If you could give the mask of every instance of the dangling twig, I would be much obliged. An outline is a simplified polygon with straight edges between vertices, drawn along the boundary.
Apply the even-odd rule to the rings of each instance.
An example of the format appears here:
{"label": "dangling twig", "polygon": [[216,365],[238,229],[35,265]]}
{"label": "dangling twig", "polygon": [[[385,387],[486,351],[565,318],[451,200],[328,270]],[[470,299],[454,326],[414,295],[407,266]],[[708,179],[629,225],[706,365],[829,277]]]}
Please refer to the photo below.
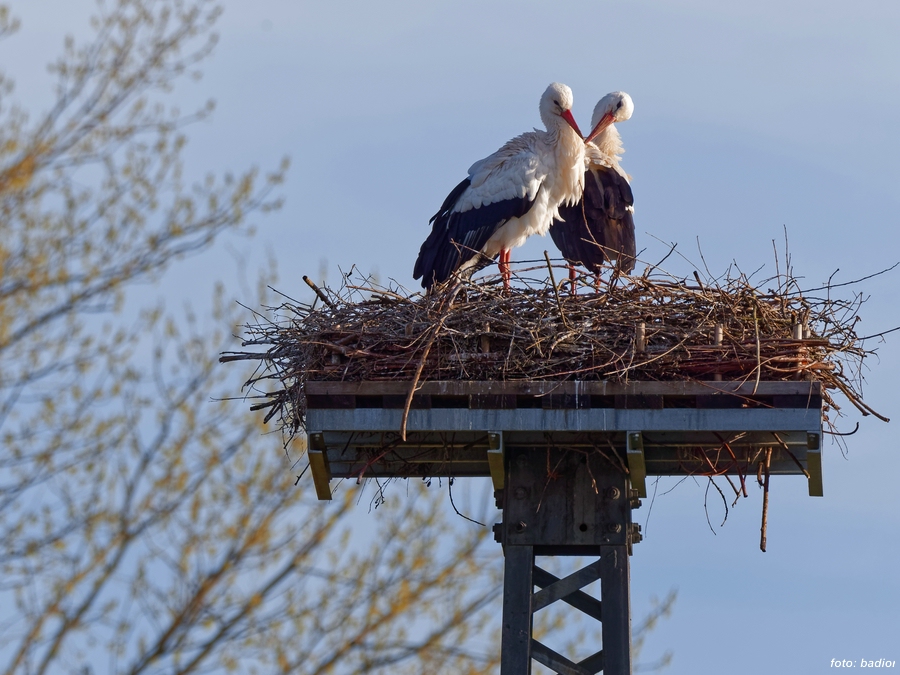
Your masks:
{"label": "dangling twig", "polygon": [[765,462],[760,462],[761,468],[764,475],[763,490],[763,500],[760,547],[762,552],[766,552],[768,507],[769,493],[770,468],[771,462],[772,448],[768,447],[765,453]]}

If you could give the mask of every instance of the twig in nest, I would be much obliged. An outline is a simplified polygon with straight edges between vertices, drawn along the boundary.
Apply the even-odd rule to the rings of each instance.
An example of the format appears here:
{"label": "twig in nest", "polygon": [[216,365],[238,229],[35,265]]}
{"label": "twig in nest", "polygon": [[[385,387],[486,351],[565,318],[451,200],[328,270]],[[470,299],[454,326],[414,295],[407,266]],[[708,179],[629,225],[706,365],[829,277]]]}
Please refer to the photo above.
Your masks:
{"label": "twig in nest", "polygon": [[337,309],[335,305],[331,301],[324,293],[308,276],[304,275],[302,278],[305,283],[314,291],[319,298],[333,310]]}
{"label": "twig in nest", "polygon": [[762,521],[761,526],[761,531],[760,548],[762,552],[766,552],[767,526],[769,487],[771,458],[772,452],[772,447],[766,449],[765,462],[760,462],[761,469],[764,474],[763,493]]}
{"label": "twig in nest", "polygon": [[556,284],[551,262],[547,250],[544,251],[544,256],[546,260],[551,283],[554,293],[561,320],[565,327],[568,329],[570,328],[566,319],[563,309],[557,285]]}
{"label": "twig in nest", "polygon": [[808,479],[810,478],[810,474],[802,465],[799,461],[797,457],[792,453],[788,446],[781,438],[776,432],[771,432],[782,448],[789,455],[796,465],[802,472],[804,476]]}
{"label": "twig in nest", "polygon": [[[622,276],[621,283],[603,293],[565,296],[547,276],[546,255],[535,270],[544,270],[539,280],[517,275],[521,284],[510,294],[499,293],[494,277],[461,280],[458,299],[448,305],[449,289],[422,296],[396,287],[380,289],[367,278],[356,284],[343,277],[341,289],[312,288],[323,312],[293,301],[267,309],[270,320],[257,313],[245,327],[244,345],[259,351],[222,354],[220,361],[256,361],[261,367],[245,382],[254,405],[266,402],[264,415],[280,419],[286,441],[306,424],[306,381],[413,381],[409,394],[414,395],[424,380],[509,381],[513,380],[708,381],[719,373],[726,382],[792,381],[805,374],[822,385],[823,404],[837,412],[836,391],[846,396],[853,405],[871,416],[876,414],[861,398],[863,360],[874,351],[865,349],[855,332],[861,299],[816,298],[787,291],[799,286],[779,268],[778,291],[760,292],[766,282],[751,284],[744,274],[703,283],[702,289],[657,269],[639,277]],[[634,359],[635,326],[644,321],[649,340],[640,359]],[[813,333],[800,344],[791,338],[791,327],[799,319]],[[490,323],[491,345],[487,352],[482,347],[485,323]],[[722,326],[721,346],[709,344],[718,324]],[[413,400],[407,395],[406,418]]]}
{"label": "twig in nest", "polygon": [[[856,397],[847,396],[851,402],[864,416],[871,414],[885,422],[889,422],[890,419],[878,413],[860,399]],[[846,396],[851,389],[844,383],[835,378],[834,383]]]}
{"label": "twig in nest", "polygon": [[462,287],[462,283],[458,283],[452,290],[447,299],[444,312],[439,321],[433,328],[432,333],[425,346],[418,366],[410,386],[405,403],[401,423],[401,440],[406,441],[406,435],[408,418],[413,398],[428,356],[435,339],[443,326],[455,299]]}
{"label": "twig in nest", "polygon": [[757,391],[761,376],[762,371],[761,352],[761,348],[759,332],[759,320],[757,314],[757,306],[754,302],[753,313],[753,317],[756,341],[756,357],[757,361],[756,378],[753,391],[754,396]]}

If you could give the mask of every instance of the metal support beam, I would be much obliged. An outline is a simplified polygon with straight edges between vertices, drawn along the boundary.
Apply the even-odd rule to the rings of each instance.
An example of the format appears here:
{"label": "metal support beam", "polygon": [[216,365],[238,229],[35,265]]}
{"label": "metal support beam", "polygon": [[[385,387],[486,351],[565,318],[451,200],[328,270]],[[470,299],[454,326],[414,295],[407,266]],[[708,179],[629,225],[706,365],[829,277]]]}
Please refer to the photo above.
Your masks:
{"label": "metal support beam", "polygon": [[509,546],[505,552],[503,609],[502,641],[501,648],[501,675],[531,675],[531,655],[533,609],[532,604],[534,554],[532,546]]}
{"label": "metal support beam", "polygon": [[[631,675],[631,640],[629,559],[626,546],[602,546],[600,559],[561,580],[534,565],[534,548],[530,546],[506,546],[501,657],[501,675],[530,675],[532,658],[561,675],[595,675],[601,671],[607,675]],[[602,622],[602,649],[580,662],[575,662],[531,637],[534,613],[560,599]],[[602,602],[579,590],[597,579],[601,581]],[[533,584],[544,585],[543,590],[532,593]]]}
{"label": "metal support beam", "polygon": [[629,559],[626,546],[603,546],[601,556],[601,595],[603,599],[602,608],[602,633],[605,675],[630,675],[632,671],[631,656],[630,579]]}
{"label": "metal support beam", "polygon": [[[318,498],[331,500],[331,477],[491,476],[503,520],[493,529],[505,552],[501,675],[530,675],[534,659],[562,675],[631,675],[630,571],[629,556],[642,535],[630,512],[647,496],[646,476],[727,472],[743,476],[754,471],[762,448],[770,448],[769,475],[808,475],[810,495],[822,495],[822,393],[820,383],[806,382],[480,382],[444,381],[419,383],[410,411],[404,411],[409,382],[306,382],[310,466]],[[577,663],[532,638],[533,613],[559,600],[602,623],[602,649]],[[534,565],[536,556],[591,556],[600,560],[561,579]],[[580,589],[599,579],[602,601]],[[772,448],[773,431],[780,444]]]}
{"label": "metal support beam", "polygon": [[[560,675],[631,674],[630,644],[629,551],[637,536],[631,521],[631,507],[637,503],[630,493],[628,479],[620,464],[613,464],[604,453],[557,448],[509,449],[504,490],[500,493],[505,521],[496,529],[506,554],[505,567],[501,675],[530,675],[532,658]],[[531,637],[533,613],[559,600],[601,622],[603,649],[577,663]],[[536,555],[595,555],[600,559],[560,579],[534,564]],[[580,589],[600,579],[602,601]]]}

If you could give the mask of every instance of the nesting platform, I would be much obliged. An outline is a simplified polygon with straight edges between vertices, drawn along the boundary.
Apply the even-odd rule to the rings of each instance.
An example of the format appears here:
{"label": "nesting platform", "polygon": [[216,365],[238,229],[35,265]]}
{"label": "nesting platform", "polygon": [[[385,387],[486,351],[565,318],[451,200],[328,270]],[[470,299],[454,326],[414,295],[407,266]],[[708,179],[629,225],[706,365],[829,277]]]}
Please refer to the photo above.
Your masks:
{"label": "nesting platform", "polygon": [[[510,451],[560,449],[595,451],[627,473],[632,487],[645,497],[647,475],[755,475],[766,451],[771,449],[770,475],[807,475],[810,495],[822,496],[821,450],[822,428],[822,389],[818,381],[648,381],[621,383],[594,381],[431,381],[420,383],[406,412],[410,381],[318,382],[306,381],[306,425],[311,468],[319,499],[330,499],[332,478],[491,476],[497,489],[504,488],[504,456]],[[400,432],[407,413],[405,441]]]}

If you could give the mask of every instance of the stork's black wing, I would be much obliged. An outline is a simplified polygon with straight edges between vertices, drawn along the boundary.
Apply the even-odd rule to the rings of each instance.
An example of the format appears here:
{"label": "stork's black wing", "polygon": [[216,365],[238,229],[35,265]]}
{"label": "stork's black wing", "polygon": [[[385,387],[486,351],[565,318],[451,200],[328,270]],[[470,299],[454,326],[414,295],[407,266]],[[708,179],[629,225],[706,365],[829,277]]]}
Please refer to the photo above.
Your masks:
{"label": "stork's black wing", "polygon": [[439,211],[431,218],[432,230],[422,245],[415,265],[413,275],[415,279],[422,278],[422,286],[429,289],[433,284],[445,281],[466,262],[479,252],[498,228],[512,218],[519,217],[528,212],[534,202],[533,198],[524,197],[508,199],[460,212],[453,210],[460,198],[470,186],[470,179],[466,178],[455,187],[444,201]]}
{"label": "stork's black wing", "polygon": [[582,200],[573,206],[558,208],[562,220],[555,220],[550,229],[552,239],[564,256],[571,264],[582,265],[592,272],[599,273],[603,262],[616,259],[616,266],[626,274],[634,268],[636,252],[633,215],[633,195],[627,179],[612,168],[595,165],[585,173],[585,187]]}

